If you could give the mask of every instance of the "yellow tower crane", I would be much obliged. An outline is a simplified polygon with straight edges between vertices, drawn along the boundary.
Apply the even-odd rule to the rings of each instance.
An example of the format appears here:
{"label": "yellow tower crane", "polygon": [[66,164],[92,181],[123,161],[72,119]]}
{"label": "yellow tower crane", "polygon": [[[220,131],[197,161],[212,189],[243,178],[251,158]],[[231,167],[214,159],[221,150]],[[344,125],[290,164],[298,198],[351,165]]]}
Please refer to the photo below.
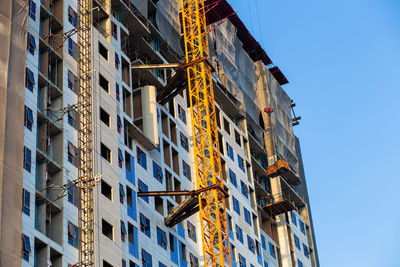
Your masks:
{"label": "yellow tower crane", "polygon": [[198,195],[204,258],[204,266],[225,266],[225,263],[231,265],[230,254],[230,247],[227,224],[225,196],[219,188],[223,188],[223,181],[221,173],[221,163],[218,138],[216,115],[211,67],[206,62],[209,58],[209,51],[205,12],[204,0],[181,0],[182,10],[182,21],[184,33],[184,39],[186,58],[186,63],[202,59],[207,59],[195,64],[187,67],[188,85],[188,93],[190,101],[195,161],[195,167],[197,182],[197,188],[199,189],[214,185],[220,185],[220,187],[205,191]]}

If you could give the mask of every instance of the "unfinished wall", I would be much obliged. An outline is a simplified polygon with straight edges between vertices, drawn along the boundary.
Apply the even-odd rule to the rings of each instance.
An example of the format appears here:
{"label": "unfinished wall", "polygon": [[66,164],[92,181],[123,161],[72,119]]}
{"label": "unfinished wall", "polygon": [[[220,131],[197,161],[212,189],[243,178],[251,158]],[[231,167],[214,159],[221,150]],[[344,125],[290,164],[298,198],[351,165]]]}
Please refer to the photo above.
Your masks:
{"label": "unfinished wall", "polygon": [[3,53],[0,53],[0,266],[12,266],[21,265],[21,256],[19,252],[21,249],[21,230],[22,216],[21,212],[22,202],[22,177],[23,173],[22,164],[23,160],[24,128],[23,122],[24,116],[24,79],[20,79],[24,76],[25,68],[27,20],[27,6],[25,1],[21,0],[15,0],[11,1],[2,1],[2,7],[0,11],[0,49]]}

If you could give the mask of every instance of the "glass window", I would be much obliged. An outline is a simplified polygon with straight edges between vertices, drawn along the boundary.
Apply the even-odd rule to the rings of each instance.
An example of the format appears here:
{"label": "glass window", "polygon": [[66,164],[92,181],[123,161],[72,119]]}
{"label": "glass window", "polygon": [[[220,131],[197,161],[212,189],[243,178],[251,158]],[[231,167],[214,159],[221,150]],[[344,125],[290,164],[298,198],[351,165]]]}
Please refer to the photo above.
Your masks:
{"label": "glass window", "polygon": [[148,252],[143,249],[142,250],[142,267],[152,267],[152,257]]}
{"label": "glass window", "polygon": [[30,240],[29,237],[23,234],[22,235],[22,258],[25,260],[29,262],[29,257],[31,250]]}
{"label": "glass window", "polygon": [[30,150],[26,147],[24,147],[24,169],[28,171],[29,172],[31,172],[31,150]]}
{"label": "glass window", "polygon": [[168,246],[166,232],[162,230],[158,227],[157,228],[157,242],[159,246],[160,246],[165,250],[167,250],[167,244]]}
{"label": "glass window", "polygon": [[229,171],[229,175],[231,184],[235,186],[236,188],[237,186],[237,184],[236,175],[230,168]]}
{"label": "glass window", "polygon": [[140,229],[146,236],[151,237],[150,226],[150,220],[141,213],[140,214]]}
{"label": "glass window", "polygon": [[137,160],[138,164],[144,168],[145,169],[147,169],[147,163],[145,151],[144,153],[138,146],[137,149]]}
{"label": "glass window", "polygon": [[22,209],[25,214],[29,216],[30,216],[30,195],[29,191],[28,191],[24,189],[23,190],[23,196],[22,194],[23,200],[23,205]]}
{"label": "glass window", "polygon": [[163,172],[161,167],[154,161],[153,162],[153,177],[161,183],[163,183]]}
{"label": "glass window", "polygon": [[29,17],[35,21],[36,17],[36,3],[32,0],[28,0],[29,8]]}
{"label": "glass window", "polygon": [[33,113],[31,109],[26,106],[24,108],[24,124],[25,126],[28,130],[32,131],[33,119]]}
{"label": "glass window", "polygon": [[183,160],[182,161],[182,165],[183,175],[190,180],[191,180],[191,170],[189,165]]}

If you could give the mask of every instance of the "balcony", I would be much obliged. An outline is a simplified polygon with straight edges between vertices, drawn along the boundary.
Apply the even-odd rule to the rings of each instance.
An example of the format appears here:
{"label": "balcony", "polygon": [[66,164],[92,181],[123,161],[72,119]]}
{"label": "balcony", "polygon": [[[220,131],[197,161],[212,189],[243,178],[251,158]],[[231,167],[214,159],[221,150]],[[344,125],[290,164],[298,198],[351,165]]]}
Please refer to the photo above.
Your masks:
{"label": "balcony", "polygon": [[301,180],[297,173],[290,167],[287,161],[283,159],[279,159],[274,163],[268,166],[267,169],[268,176],[271,177],[281,176],[290,184],[300,184]]}

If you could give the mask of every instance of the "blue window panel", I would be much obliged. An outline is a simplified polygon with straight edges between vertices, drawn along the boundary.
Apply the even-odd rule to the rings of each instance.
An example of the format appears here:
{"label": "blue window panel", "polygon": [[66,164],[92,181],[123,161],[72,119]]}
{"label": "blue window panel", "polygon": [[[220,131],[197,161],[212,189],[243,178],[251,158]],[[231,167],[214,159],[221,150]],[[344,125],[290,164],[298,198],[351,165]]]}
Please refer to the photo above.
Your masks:
{"label": "blue window panel", "polygon": [[301,250],[300,243],[300,241],[298,237],[294,234],[293,234],[295,246],[297,248],[300,250]]}
{"label": "blue window panel", "polygon": [[254,267],[254,265],[252,264],[250,264],[250,267]]}
{"label": "blue window panel", "polygon": [[239,255],[239,266],[242,267],[246,267],[246,260],[240,253]]}
{"label": "blue window panel", "polygon": [[32,93],[33,91],[33,90],[35,83],[35,78],[33,72],[27,68],[26,67],[25,80],[25,87],[31,91]]}
{"label": "blue window panel", "polygon": [[29,237],[23,234],[22,235],[22,257],[24,260],[29,262],[29,256],[31,252],[31,248],[30,241]]}
{"label": "blue window panel", "polygon": [[24,106],[24,123],[25,127],[29,130],[32,131],[33,119],[33,113],[31,109],[26,106]]}
{"label": "blue window panel", "polygon": [[27,50],[33,55],[34,55],[36,47],[36,42],[34,36],[28,32],[27,37]]}
{"label": "blue window panel", "polygon": [[255,245],[254,240],[247,235],[248,248],[254,255],[255,253]]}
{"label": "blue window panel", "polygon": [[134,165],[135,167],[135,162],[134,157],[130,156],[129,155],[130,159],[130,169],[126,168],[126,176],[127,180],[131,182],[134,186],[135,184],[135,170]]}
{"label": "blue window panel", "polygon": [[68,18],[69,24],[70,22],[72,26],[77,27],[77,17],[78,17],[76,12],[69,6],[68,9]]}
{"label": "blue window panel", "polygon": [[[139,192],[148,192],[148,186],[139,179],[138,180]],[[142,199],[148,203],[149,203],[149,197],[145,196],[147,197],[142,197]]]}
{"label": "blue window panel", "polygon": [[244,211],[245,220],[250,226],[252,225],[252,221],[251,214],[245,207],[243,207]]}
{"label": "blue window panel", "polygon": [[243,195],[248,199],[249,195],[248,197],[249,193],[248,191],[248,187],[242,180],[241,182],[241,187],[242,191],[241,189]]}
{"label": "blue window panel", "polygon": [[309,250],[308,246],[306,246],[303,242],[303,252],[306,257],[309,258],[309,253],[310,255]]}
{"label": "blue window panel", "polygon": [[119,84],[116,83],[116,88],[115,86],[116,90],[116,100],[119,101],[120,101],[120,91]]}
{"label": "blue window panel", "polygon": [[186,113],[184,109],[178,104],[178,116],[182,122],[184,122],[186,125]]}
{"label": "blue window panel", "polygon": [[264,267],[268,267],[268,263],[264,261]]}
{"label": "blue window panel", "polygon": [[259,245],[258,241],[256,241],[257,245],[256,244],[257,253],[257,257],[258,263],[262,266],[263,263],[261,250],[260,243]]}
{"label": "blue window panel", "polygon": [[80,247],[79,246],[79,232],[78,227],[69,222],[68,225],[68,243],[76,248]]}
{"label": "blue window panel", "polygon": [[168,245],[167,241],[167,237],[166,232],[162,230],[158,227],[157,228],[157,241],[158,245],[162,247],[165,250],[167,250],[167,245]]}
{"label": "blue window panel", "polygon": [[243,242],[243,232],[241,228],[237,225],[236,226],[236,234],[237,240],[239,240],[242,244]]}
{"label": "blue window panel", "polygon": [[227,220],[228,227],[229,237],[231,240],[234,240],[234,234],[232,230],[233,228],[231,224],[232,223],[231,220]]}
{"label": "blue window panel", "polygon": [[244,172],[245,172],[244,161],[240,155],[238,153],[238,164],[240,169]]}
{"label": "blue window panel", "polygon": [[[187,263],[188,262],[184,261],[183,256],[182,247],[182,243],[181,241],[177,241],[179,242],[178,248],[179,252],[180,264],[179,262],[180,267],[187,267]],[[187,255],[187,252],[186,253]]]}
{"label": "blue window panel", "polygon": [[182,228],[181,223],[178,223],[177,225],[177,229],[178,235],[185,239],[185,231],[183,227]]}
{"label": "blue window panel", "polygon": [[168,267],[166,265],[160,262],[159,263],[159,267]]}
{"label": "blue window panel", "polygon": [[29,17],[35,21],[36,17],[36,4],[33,0],[29,0],[28,2],[29,6]]}
{"label": "blue window panel", "polygon": [[31,151],[26,147],[24,147],[24,169],[28,171],[29,172],[31,172]]}
{"label": "blue window panel", "polygon": [[236,188],[237,186],[237,184],[236,175],[230,168],[229,171],[229,175],[231,184],[235,186]]}
{"label": "blue window panel", "polygon": [[145,169],[147,169],[147,164],[146,153],[142,151],[138,146],[137,148],[137,163]]}
{"label": "blue window panel", "polygon": [[299,219],[299,223],[300,229],[303,234],[305,234],[305,226],[303,222]]}
{"label": "blue window panel", "polygon": [[265,238],[262,234],[261,237],[262,247],[265,251],[266,249],[266,243]]}
{"label": "blue window panel", "polygon": [[23,190],[23,212],[28,216],[30,216],[30,195],[29,191],[28,191],[24,189]]}
{"label": "blue window panel", "polygon": [[232,195],[232,202],[234,211],[239,215],[240,215],[240,206],[238,200],[234,197]]}
{"label": "blue window panel", "polygon": [[140,214],[140,226],[141,232],[142,232],[147,236],[151,238],[151,230],[150,220],[145,216],[141,213]]}
{"label": "blue window panel", "polygon": [[233,149],[227,142],[226,145],[227,154],[232,161],[234,161],[234,154]]}
{"label": "blue window panel", "polygon": [[153,162],[153,177],[161,183],[163,183],[163,172],[161,167],[154,161]]}
{"label": "blue window panel", "polygon": [[142,267],[152,267],[152,257],[148,252],[143,249],[142,250]]}
{"label": "blue window panel", "polygon": [[137,221],[137,213],[136,196],[136,191],[135,193],[132,189],[131,193],[132,191],[132,205],[131,207],[128,203],[127,207],[128,215],[129,216],[134,220]]}
{"label": "blue window panel", "polygon": [[189,180],[191,180],[191,172],[190,167],[183,159],[182,161],[182,165],[183,175]]}
{"label": "blue window panel", "polygon": [[298,259],[297,260],[297,267],[303,267],[303,263]]}
{"label": "blue window panel", "polygon": [[270,255],[274,258],[276,258],[275,248],[273,244],[269,242],[269,249]]}
{"label": "blue window panel", "polygon": [[296,214],[292,212],[291,213],[291,220],[294,225],[297,226],[297,221]]}
{"label": "blue window panel", "polygon": [[134,225],[133,227],[133,231],[134,243],[129,242],[129,253],[135,257],[135,258],[139,259],[138,240],[138,235],[137,231],[138,231],[136,227]]}
{"label": "blue window panel", "polygon": [[175,264],[179,264],[178,261],[178,252],[177,243],[177,239],[176,237],[172,235],[172,241],[171,239],[169,240],[173,242],[173,244],[170,244],[170,248],[173,248],[170,251],[170,257],[171,261],[175,263]]}

